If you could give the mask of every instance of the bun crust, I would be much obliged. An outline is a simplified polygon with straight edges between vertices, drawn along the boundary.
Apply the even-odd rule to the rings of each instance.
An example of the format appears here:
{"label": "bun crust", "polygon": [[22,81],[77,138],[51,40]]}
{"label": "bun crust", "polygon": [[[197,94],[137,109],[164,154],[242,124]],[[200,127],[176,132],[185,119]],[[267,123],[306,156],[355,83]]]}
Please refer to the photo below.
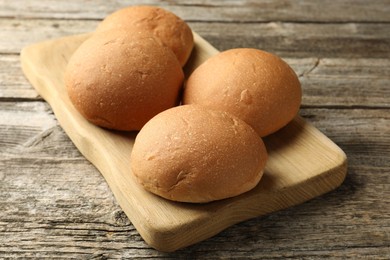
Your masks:
{"label": "bun crust", "polygon": [[266,136],[278,130],[283,127],[295,117],[298,112],[301,102],[301,88],[300,83],[295,73],[286,62],[274,55],[260,50],[247,48],[233,49],[220,53],[206,61],[195,70],[190,76],[185,86],[183,100],[183,104],[197,104],[205,106],[209,108],[226,111],[240,118],[252,126],[261,137]]}
{"label": "bun crust", "polygon": [[167,110],[152,118],[141,130],[137,135],[131,156],[131,168],[138,181],[145,189],[162,197],[176,201],[202,203],[232,197],[245,192],[255,187],[262,176],[267,158],[267,153],[263,142],[252,128],[240,119],[225,112],[205,109],[204,107],[193,105],[184,105]]}
{"label": "bun crust", "polygon": [[97,33],[83,43],[72,56],[65,71],[65,83],[70,99],[76,108],[86,119],[95,124],[107,128],[121,130],[139,130],[151,118],[160,112],[176,105],[184,77],[182,69],[173,53],[167,48],[158,43],[150,34],[139,32],[130,33],[123,30],[112,30],[102,33]]}
{"label": "bun crust", "polygon": [[164,45],[171,49],[175,54],[181,65],[184,66],[190,55],[194,45],[193,35],[191,30],[187,23],[174,14],[162,8],[151,6],[133,6],[121,9],[107,16],[97,27],[96,32],[100,32],[115,29],[126,29],[143,31],[151,33]]}

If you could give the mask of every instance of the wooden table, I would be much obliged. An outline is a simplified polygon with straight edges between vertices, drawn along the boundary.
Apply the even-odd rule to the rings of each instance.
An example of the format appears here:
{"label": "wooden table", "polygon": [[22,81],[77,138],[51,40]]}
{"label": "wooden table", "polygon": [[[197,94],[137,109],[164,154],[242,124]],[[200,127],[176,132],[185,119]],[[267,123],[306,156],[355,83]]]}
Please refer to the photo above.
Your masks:
{"label": "wooden table", "polygon": [[304,95],[300,114],[323,132],[344,150],[348,157],[349,166],[346,180],[337,190],[295,207],[238,224],[205,241],[173,253],[163,253],[150,248],[143,240],[118,205],[103,177],[78,151],[59,125],[49,106],[36,92],[25,78],[20,68],[19,53],[24,46],[47,39],[93,31],[100,20],[109,13],[123,6],[137,4],[142,1],[102,1],[48,0],[14,1],[0,0],[0,251],[0,257],[35,258],[95,258],[99,259],[118,258],[255,258],[349,258],[388,259],[390,255],[390,10],[390,0],[368,1],[359,0],[321,1],[300,0],[294,1],[147,1],[147,3],[161,6],[174,12],[188,22],[191,28],[220,50],[239,47],[253,47],[276,53],[285,59],[296,71],[302,84]]}

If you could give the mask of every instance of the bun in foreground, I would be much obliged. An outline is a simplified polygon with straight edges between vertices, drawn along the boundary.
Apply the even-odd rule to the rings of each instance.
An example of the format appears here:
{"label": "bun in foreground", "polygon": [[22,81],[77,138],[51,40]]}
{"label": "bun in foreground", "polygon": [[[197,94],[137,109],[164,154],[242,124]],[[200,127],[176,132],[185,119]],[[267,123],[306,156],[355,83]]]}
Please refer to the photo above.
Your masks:
{"label": "bun in foreground", "polygon": [[241,194],[254,188],[262,177],[267,157],[266,149],[263,142],[252,128],[241,120],[225,112],[209,110],[195,105],[185,105],[166,110],[153,118],[145,125],[137,135],[131,156],[131,168],[138,181],[145,189],[162,197],[175,201],[201,203],[232,197]]}

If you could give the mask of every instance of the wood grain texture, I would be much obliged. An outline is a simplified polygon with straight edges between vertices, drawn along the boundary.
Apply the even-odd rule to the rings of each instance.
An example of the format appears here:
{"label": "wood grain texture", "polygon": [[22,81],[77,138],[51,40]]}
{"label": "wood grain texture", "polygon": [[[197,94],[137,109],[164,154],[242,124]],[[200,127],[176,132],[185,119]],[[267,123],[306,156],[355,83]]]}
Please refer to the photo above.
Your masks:
{"label": "wood grain texture", "polygon": [[[286,62],[293,68],[299,77],[304,93],[302,103],[303,106],[320,106],[355,107],[388,108],[390,104],[390,90],[388,80],[390,77],[390,60],[382,58],[375,59],[371,58],[314,58],[285,58]],[[20,72],[20,58],[16,55],[8,55],[4,56],[0,56],[0,100],[42,100],[31,85]]]}
{"label": "wood grain texture", "polygon": [[36,91],[32,87],[25,77],[20,73],[21,69],[20,63],[20,59],[19,55],[0,55],[0,100],[16,99],[33,100],[41,99]]}
{"label": "wood grain texture", "polygon": [[59,125],[47,104],[40,99],[18,69],[19,52],[22,47],[42,40],[91,31],[102,17],[118,7],[142,1],[54,1],[46,0],[16,1],[0,0],[0,172],[0,258],[67,259],[125,259],[134,258],[207,259],[211,258],[260,259],[388,259],[390,244],[389,216],[390,164],[389,101],[389,0],[369,1],[352,0],[330,1],[215,1],[205,0],[165,1],[149,0],[142,3],[158,4],[174,11],[188,21],[193,28],[220,50],[235,47],[258,47],[282,54],[300,73],[315,68],[306,76],[301,76],[305,93],[301,115],[333,140],[347,153],[349,160],[348,175],[342,186],[335,191],[295,207],[238,224],[203,242],[180,251],[168,254],[159,252],[146,245],[121,210],[100,173],[82,157]]}
{"label": "wood grain texture", "polygon": [[209,22],[213,21],[236,22],[292,21],[305,22],[389,22],[390,18],[388,14],[390,2],[387,0],[372,0],[369,4],[364,0],[339,0],[336,5],[333,0],[296,0],[290,1],[276,0],[272,1],[232,0],[228,1],[222,0],[213,1],[179,0],[160,1],[156,0],[140,1],[131,0],[121,1],[106,1],[102,0],[94,1],[88,1],[82,4],[75,0],[57,0],[55,5],[49,0],[27,2],[22,6],[16,1],[0,0],[0,6],[3,6],[0,12],[0,16],[9,17],[33,18],[78,19],[101,19],[110,13],[120,8],[130,5],[137,5],[141,4],[161,6],[175,13],[187,21],[200,21]]}
{"label": "wood grain texture", "polygon": [[[390,58],[390,23],[379,24],[365,23],[348,23],[344,24],[334,23],[292,23],[288,22],[246,23],[223,23],[219,22],[211,23],[189,22],[190,27],[219,50],[224,50],[237,47],[251,47],[273,52],[284,57],[316,57],[361,58]],[[0,19],[0,38],[10,37],[9,41],[0,41],[0,53],[19,53],[23,47],[32,43],[63,36],[90,32],[95,29],[99,21],[57,20],[44,20],[40,19],[26,20]],[[27,37],[25,31],[29,32]]]}

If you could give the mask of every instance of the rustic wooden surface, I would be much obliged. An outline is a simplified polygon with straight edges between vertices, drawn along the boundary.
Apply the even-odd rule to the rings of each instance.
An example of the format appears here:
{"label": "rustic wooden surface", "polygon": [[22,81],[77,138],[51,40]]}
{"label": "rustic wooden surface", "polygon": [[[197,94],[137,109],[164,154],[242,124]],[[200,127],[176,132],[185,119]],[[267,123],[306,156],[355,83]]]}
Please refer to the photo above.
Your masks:
{"label": "rustic wooden surface", "polygon": [[[269,155],[264,174],[259,185],[249,192],[236,197],[204,204],[193,204],[172,202],[153,195],[142,188],[132,176],[130,166],[130,157],[136,133],[120,134],[91,125],[77,112],[69,99],[63,80],[64,73],[67,62],[75,50],[90,34],[81,34],[42,42],[23,48],[20,54],[22,70],[35,89],[51,107],[59,124],[78,149],[103,175],[119,205],[146,243],[155,249],[165,252],[172,252],[207,239],[234,224],[256,217],[265,215],[300,204],[338,188],[346,177],[347,162],[345,153],[320,131],[300,117],[295,118],[290,124],[271,136],[263,138]],[[186,77],[206,60],[216,54],[217,50],[194,32],[195,51],[185,66]]]}
{"label": "rustic wooden surface", "polygon": [[289,62],[300,76],[304,92],[303,104],[300,114],[327,135],[345,151],[349,160],[348,176],[343,185],[335,191],[295,207],[238,224],[203,242],[171,254],[159,252],[147,246],[119,207],[101,174],[82,157],[58,124],[50,108],[25,79],[20,69],[19,52],[23,46],[46,39],[92,31],[104,16],[115,9],[142,1],[48,1],[16,1],[0,0],[0,251],[0,258],[93,258],[100,259],[123,258],[265,258],[315,258],[388,259],[390,254],[390,36],[390,0],[292,1],[277,0],[273,1],[162,1],[150,0],[144,2],[165,7],[183,17],[193,29],[220,50],[236,47],[256,47],[279,54]]}

